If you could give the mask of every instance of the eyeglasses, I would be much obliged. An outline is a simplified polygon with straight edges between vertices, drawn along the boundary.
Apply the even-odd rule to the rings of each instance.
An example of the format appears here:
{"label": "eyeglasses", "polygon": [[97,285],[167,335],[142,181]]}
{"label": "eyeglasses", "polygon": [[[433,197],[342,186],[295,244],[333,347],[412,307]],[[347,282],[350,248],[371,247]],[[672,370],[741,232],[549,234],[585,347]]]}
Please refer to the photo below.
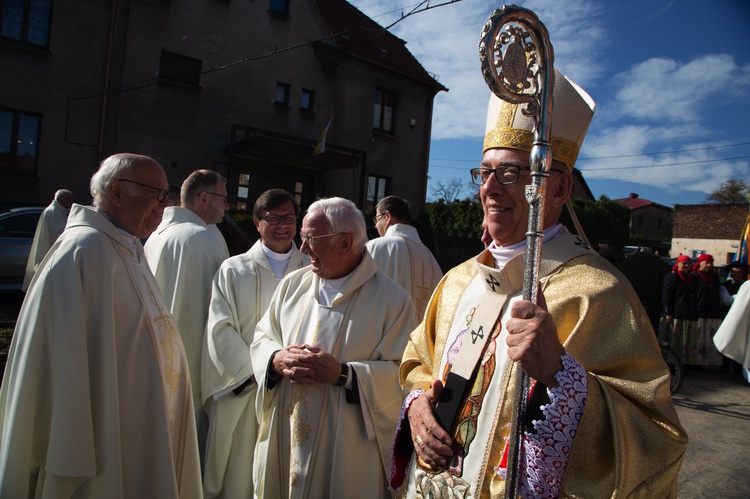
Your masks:
{"label": "eyeglasses", "polygon": [[[497,182],[501,185],[507,185],[517,183],[520,177],[521,170],[531,171],[529,167],[521,167],[513,165],[507,165],[496,169],[486,168],[475,168],[470,171],[472,182],[476,185],[484,185],[489,178],[494,172]],[[552,171],[563,173],[563,171],[558,169],[549,169]]]}
{"label": "eyeglasses", "polygon": [[209,191],[202,191],[208,194],[213,195],[218,197],[223,198],[224,201],[227,202],[229,196],[216,193]]}
{"label": "eyeglasses", "polygon": [[294,215],[276,216],[278,215],[268,215],[270,216],[260,217],[260,219],[266,221],[267,224],[272,225],[278,225],[283,224],[288,225],[295,224],[298,218]]}
{"label": "eyeglasses", "polygon": [[202,191],[208,194],[221,198],[222,198],[223,203],[225,206],[229,206],[228,200],[228,196],[209,191]]}
{"label": "eyeglasses", "polygon": [[343,234],[342,232],[334,232],[336,233],[331,233],[320,235],[315,235],[315,236],[307,234],[300,234],[300,239],[301,237],[302,242],[307,242],[310,246],[315,245],[316,241],[322,238],[332,236]]}
{"label": "eyeglasses", "polygon": [[144,187],[158,191],[157,194],[157,201],[162,202],[168,194],[168,190],[163,189],[145,184],[135,181],[128,179],[119,179],[119,180],[135,184]]}
{"label": "eyeglasses", "polygon": [[376,225],[379,221],[379,220],[385,216],[385,214],[383,214],[377,215],[377,214],[373,217],[373,221]]}

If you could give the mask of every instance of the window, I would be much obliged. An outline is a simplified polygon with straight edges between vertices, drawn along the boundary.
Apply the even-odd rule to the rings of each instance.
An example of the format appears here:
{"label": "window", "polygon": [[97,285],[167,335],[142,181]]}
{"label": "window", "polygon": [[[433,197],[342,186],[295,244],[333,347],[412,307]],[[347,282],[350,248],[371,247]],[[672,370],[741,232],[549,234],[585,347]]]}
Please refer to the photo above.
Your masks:
{"label": "window", "polygon": [[200,77],[202,69],[202,64],[201,60],[162,50],[158,78],[165,82],[196,87],[200,87]]}
{"label": "window", "polygon": [[390,179],[385,177],[373,175],[369,175],[368,179],[367,198],[366,215],[374,215],[374,210],[378,202],[390,193]]}
{"label": "window", "polygon": [[390,133],[395,133],[395,114],[397,98],[397,94],[381,89],[377,89],[375,95],[374,103],[373,124],[374,129]]}
{"label": "window", "polygon": [[637,227],[643,227],[643,223],[644,219],[643,215],[639,215],[637,218]]}
{"label": "window", "polygon": [[304,191],[304,183],[302,182],[295,182],[294,195],[295,199],[300,206],[302,203],[302,198]]}
{"label": "window", "polygon": [[276,105],[285,107],[289,107],[291,87],[289,84],[281,82],[277,82],[276,88],[275,101]]}
{"label": "window", "polygon": [[301,94],[300,109],[304,111],[313,112],[314,108],[315,92],[311,90],[303,88]]}
{"label": "window", "polygon": [[49,34],[52,0],[0,0],[0,37],[46,48],[49,44]]}
{"label": "window", "polygon": [[0,172],[5,172],[28,176],[35,176],[38,160],[38,145],[40,134],[41,116],[7,109],[0,109]]}
{"label": "window", "polygon": [[[238,193],[237,197],[243,199],[247,199],[249,196],[249,186],[250,174],[240,173],[238,180]],[[238,208],[239,210],[239,203]]]}
{"label": "window", "polygon": [[290,0],[270,0],[269,7],[269,12],[283,16],[287,17],[289,14],[289,6]]}

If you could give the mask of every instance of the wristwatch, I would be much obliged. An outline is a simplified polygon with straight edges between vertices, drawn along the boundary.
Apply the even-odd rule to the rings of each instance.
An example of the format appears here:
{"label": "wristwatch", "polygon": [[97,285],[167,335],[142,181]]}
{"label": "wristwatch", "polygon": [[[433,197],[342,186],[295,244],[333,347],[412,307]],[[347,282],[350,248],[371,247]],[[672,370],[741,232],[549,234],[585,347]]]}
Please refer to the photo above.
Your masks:
{"label": "wristwatch", "polygon": [[335,384],[335,386],[339,386],[340,387],[345,385],[348,379],[349,373],[349,368],[347,363],[341,363],[341,373],[338,380]]}

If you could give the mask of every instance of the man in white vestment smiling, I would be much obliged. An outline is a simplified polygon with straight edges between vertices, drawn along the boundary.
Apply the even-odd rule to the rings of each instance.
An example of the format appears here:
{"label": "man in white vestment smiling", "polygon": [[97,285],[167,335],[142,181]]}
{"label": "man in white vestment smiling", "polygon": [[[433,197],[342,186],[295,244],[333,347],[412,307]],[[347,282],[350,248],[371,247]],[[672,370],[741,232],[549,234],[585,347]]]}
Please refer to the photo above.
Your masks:
{"label": "man in white vestment smiling", "polygon": [[72,206],[67,226],[38,270],[20,310],[0,395],[0,498],[201,498],[202,492],[188,368],[182,341],[143,254],[140,238],[146,237],[159,225],[166,203],[167,178],[161,166],[152,158],[133,154],[117,154],[104,160],[90,181],[94,207]]}
{"label": "man in white vestment smiling", "polygon": [[206,498],[249,498],[253,496],[252,481],[253,452],[257,435],[257,420],[255,412],[257,386],[249,350],[257,323],[266,311],[274,291],[284,276],[309,264],[311,259],[301,253],[294,243],[300,208],[294,196],[283,189],[272,189],[265,192],[256,200],[253,211],[254,223],[261,237],[246,253],[226,259],[214,277],[202,363],[202,392],[210,422],[204,477],[204,493]]}
{"label": "man in white vestment smiling", "polygon": [[288,275],[278,286],[267,312],[257,326],[251,350],[252,363],[259,386],[256,411],[260,419],[254,466],[255,497],[268,498],[328,498],[345,496],[390,498],[387,483],[393,429],[399,416],[401,395],[397,379],[398,364],[410,333],[416,325],[416,314],[409,295],[397,284],[380,271],[364,247],[367,240],[364,217],[352,202],[341,198],[318,200],[310,206],[303,220],[300,236],[302,240],[301,251],[310,257],[312,265]]}
{"label": "man in white vestment smiling", "polygon": [[416,228],[410,225],[411,215],[408,201],[398,196],[387,196],[378,202],[374,219],[376,229],[381,237],[368,241],[366,247],[380,269],[405,289],[411,296],[417,312],[418,318],[422,318],[431,295],[443,275],[438,263],[429,249],[421,241]]}

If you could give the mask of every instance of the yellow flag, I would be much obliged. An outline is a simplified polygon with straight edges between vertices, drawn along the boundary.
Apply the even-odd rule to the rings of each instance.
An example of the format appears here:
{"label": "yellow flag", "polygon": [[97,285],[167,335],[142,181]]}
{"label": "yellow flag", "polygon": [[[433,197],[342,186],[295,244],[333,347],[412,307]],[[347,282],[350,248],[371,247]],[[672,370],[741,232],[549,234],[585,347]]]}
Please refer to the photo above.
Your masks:
{"label": "yellow flag", "polygon": [[318,141],[314,150],[314,155],[321,154],[325,152],[325,148],[327,133],[332,122],[331,118],[322,133]]}

